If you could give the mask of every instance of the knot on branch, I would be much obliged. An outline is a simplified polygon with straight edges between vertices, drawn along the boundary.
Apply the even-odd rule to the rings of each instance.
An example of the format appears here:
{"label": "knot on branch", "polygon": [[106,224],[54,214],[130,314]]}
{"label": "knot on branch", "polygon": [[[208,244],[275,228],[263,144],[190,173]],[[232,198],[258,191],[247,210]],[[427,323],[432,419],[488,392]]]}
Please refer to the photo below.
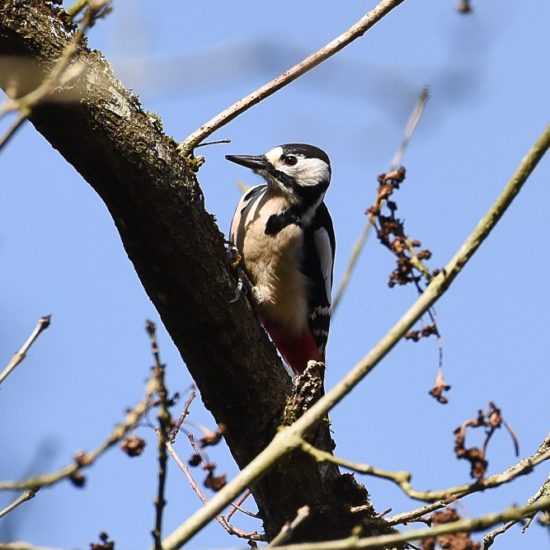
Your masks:
{"label": "knot on branch", "polygon": [[322,362],[309,361],[308,365],[303,373],[297,376],[293,380],[293,386],[292,393],[287,399],[282,421],[283,425],[290,425],[299,418],[316,402],[324,395],[324,380],[325,366]]}

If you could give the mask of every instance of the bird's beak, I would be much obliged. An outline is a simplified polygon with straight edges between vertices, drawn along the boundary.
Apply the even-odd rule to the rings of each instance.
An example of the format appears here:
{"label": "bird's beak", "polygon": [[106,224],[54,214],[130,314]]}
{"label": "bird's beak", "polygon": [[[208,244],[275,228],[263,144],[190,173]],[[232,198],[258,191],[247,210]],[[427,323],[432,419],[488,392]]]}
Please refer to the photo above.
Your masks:
{"label": "bird's beak", "polygon": [[225,158],[230,161],[246,167],[251,169],[255,171],[267,168],[269,164],[267,158],[263,155],[258,156],[242,155],[226,155]]}

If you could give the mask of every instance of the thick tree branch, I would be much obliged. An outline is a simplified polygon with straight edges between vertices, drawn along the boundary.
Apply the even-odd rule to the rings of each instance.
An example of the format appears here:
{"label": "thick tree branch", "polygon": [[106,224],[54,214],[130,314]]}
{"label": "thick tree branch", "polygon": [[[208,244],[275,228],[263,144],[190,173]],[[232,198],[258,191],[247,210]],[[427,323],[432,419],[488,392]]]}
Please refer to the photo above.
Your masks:
{"label": "thick tree branch", "polygon": [[[125,249],[142,283],[186,363],[206,405],[218,422],[226,426],[225,438],[239,466],[243,468],[264,449],[277,431],[291,383],[275,351],[245,298],[229,304],[238,281],[224,249],[224,239],[210,214],[205,211],[202,193],[195,177],[194,164],[179,153],[177,143],[163,134],[159,118],[142,110],[138,99],[115,79],[108,64],[99,53],[90,51],[81,43],[72,59],[86,67],[79,80],[71,83],[69,92],[56,90],[53,97],[33,108],[29,120],[84,178],[104,201],[120,234]],[[350,512],[350,505],[365,503],[366,492],[350,486],[349,476],[343,476],[346,486],[344,492],[337,467],[320,467],[309,457],[297,452],[275,468],[252,488],[268,538],[274,537],[302,505],[310,505],[311,514],[292,535],[292,541],[344,537],[360,519]],[[74,28],[65,14],[45,0],[4,0],[0,5],[0,59],[14,59],[0,73],[0,85],[5,89],[17,81],[19,95],[33,90],[55,66],[74,34]],[[28,65],[36,67],[29,79]],[[17,63],[23,56],[29,63]]]}

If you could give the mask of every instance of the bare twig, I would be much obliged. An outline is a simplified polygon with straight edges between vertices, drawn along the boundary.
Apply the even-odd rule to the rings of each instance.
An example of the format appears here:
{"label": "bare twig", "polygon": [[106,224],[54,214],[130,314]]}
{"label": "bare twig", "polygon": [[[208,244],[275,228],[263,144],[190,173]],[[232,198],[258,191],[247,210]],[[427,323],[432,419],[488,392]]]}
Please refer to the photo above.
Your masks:
{"label": "bare twig", "polygon": [[0,542],[0,550],[63,550],[59,548],[36,546],[31,544],[23,541],[19,541],[15,542],[6,543]]}
{"label": "bare twig", "polygon": [[184,155],[190,154],[197,145],[207,137],[242,113],[279,90],[332,56],[358,38],[362,36],[375,24],[405,0],[382,0],[377,6],[346,31],[326,45],[286,71],[270,82],[264,85],[238,101],[211,119],[188,136],[179,147]]}
{"label": "bare twig", "polygon": [[296,516],[291,522],[287,522],[283,527],[279,533],[275,536],[267,548],[279,547],[289,539],[294,531],[303,521],[309,517],[310,512],[310,508],[307,506],[303,506],[297,510]]}
{"label": "bare twig", "polygon": [[73,19],[87,6],[88,2],[88,0],[75,0],[75,2],[65,10],[70,17],[72,19]]}
{"label": "bare twig", "polygon": [[416,509],[385,518],[386,523],[392,526],[403,524],[405,525],[411,522],[426,522],[425,515],[437,510],[443,508],[449,504],[448,500],[442,500],[427,504]]}
{"label": "bare twig", "polygon": [[295,544],[279,547],[279,550],[338,550],[386,548],[401,543],[420,540],[430,537],[439,536],[445,534],[464,532],[476,532],[500,523],[512,520],[518,521],[538,511],[550,509],[550,497],[546,497],[543,501],[521,507],[513,506],[503,511],[469,519],[462,519],[428,528],[408,531],[408,532],[364,538],[353,536],[345,539],[313,543]]}
{"label": "bare twig", "polygon": [[331,307],[332,313],[330,314],[334,315],[334,313],[340,303],[344,293],[347,289],[357,262],[367,240],[367,239],[371,232],[373,227],[370,221],[368,219],[358,239],[353,248],[350,258],[342,276],[342,278]]}
{"label": "bare twig", "polygon": [[[484,483],[490,483],[491,487],[484,487],[486,485],[472,484],[471,488],[478,487],[480,491],[487,488],[491,488],[507,482],[508,478],[514,479],[520,475],[529,473],[530,469],[529,464],[529,460],[536,456],[540,456],[550,448],[550,433],[542,443],[534,454],[513,466],[506,471],[488,478],[484,480]],[[412,521],[417,521],[425,515],[442,508],[448,505],[451,500],[455,501],[466,494],[456,494],[450,498],[443,498],[440,500],[413,510],[395,515],[385,519],[391,525],[406,524]],[[530,503],[543,496],[550,496],[550,475],[542,488],[527,502]],[[545,495],[544,490],[545,486],[549,488],[549,493]]]}
{"label": "bare twig", "polygon": [[391,471],[379,469],[369,465],[356,463],[333,455],[317,448],[304,440],[300,444],[301,449],[312,456],[317,462],[331,462],[360,473],[386,479],[395,483],[410,497],[414,499],[429,502],[444,500],[448,502],[472,493],[496,487],[509,482],[529,472],[538,464],[550,459],[550,432],[535,453],[512,466],[504,472],[489,477],[472,484],[465,484],[437,491],[417,491],[410,485],[411,475],[408,471]]}
{"label": "bare twig", "polygon": [[[484,536],[480,550],[488,550],[492,545],[497,537],[505,532],[518,523],[518,520],[512,520],[491,531]],[[528,499],[527,503],[530,504],[534,503],[545,497],[550,497],[550,474],[545,482],[537,492],[537,493]],[[523,519],[527,519],[523,527],[522,532],[525,532],[531,523],[537,512],[535,512]]]}
{"label": "bare twig", "polygon": [[157,390],[157,384],[153,375],[146,384],[146,396],[130,410],[121,424],[117,425],[105,441],[93,451],[88,453],[81,452],[77,454],[73,463],[54,473],[29,478],[23,481],[0,481],[0,490],[37,490],[43,487],[50,486],[64,479],[69,478],[76,484],[82,485],[84,481],[81,470],[90,466],[109,449],[122,440],[140,421],[149,409],[151,405],[151,399]]}
{"label": "bare twig", "polygon": [[196,392],[192,391],[189,397],[185,403],[182,412],[177,420],[174,424],[170,432],[169,439],[172,444],[174,443],[181,428],[189,412],[190,407],[192,403],[196,396]]}
{"label": "bare twig", "polygon": [[[535,502],[544,497],[550,496],[550,473],[546,480],[539,490],[529,500],[528,498],[528,503]],[[526,522],[522,529],[522,532],[525,532],[529,527],[535,515],[532,515]]]}
{"label": "bare twig", "polygon": [[4,147],[7,142],[14,136],[17,131],[23,124],[26,120],[29,115],[30,115],[30,111],[22,109],[15,120],[4,134],[0,139],[0,151]]}
{"label": "bare twig", "polygon": [[479,550],[488,550],[492,545],[497,536],[503,534],[507,531],[512,527],[517,524],[517,520],[512,520],[505,523],[494,529],[488,533],[483,537],[482,545]]}
{"label": "bare twig", "polygon": [[169,409],[169,403],[168,394],[165,383],[165,367],[160,360],[160,355],[156,333],[156,325],[149,319],[146,323],[146,330],[150,339],[151,349],[154,360],[153,374],[156,380],[159,410],[157,416],[159,425],[156,431],[158,436],[158,463],[159,463],[157,496],[155,500],[155,524],[152,534],[155,546],[155,550],[162,550],[162,521],[163,513],[166,502],[164,497],[167,472],[167,444],[170,438],[171,432],[171,417]]}
{"label": "bare twig", "polygon": [[6,515],[25,502],[34,498],[38,490],[36,489],[30,489],[25,491],[20,495],[13,501],[8,505],[0,511],[0,518]]}
{"label": "bare twig", "polygon": [[218,144],[226,144],[231,143],[231,139],[227,138],[223,138],[225,139],[214,140],[206,142],[203,142],[197,145],[196,144],[196,148],[213,145]]}
{"label": "bare twig", "polygon": [[253,518],[258,519],[258,515],[247,510],[242,507],[242,505],[245,501],[251,494],[251,490],[246,490],[240,498],[236,503],[231,503],[232,510],[229,511],[224,517],[226,521],[230,521],[231,517],[238,511]]}
{"label": "bare twig", "polygon": [[86,2],[88,7],[77,30],[53,68],[44,78],[41,84],[32,91],[19,98],[7,100],[0,108],[0,116],[12,111],[19,110],[19,116],[0,140],[0,151],[22,124],[31,114],[33,109],[55,90],[59,86],[64,86],[82,74],[85,66],[76,62],[71,68],[69,65],[85,33],[94,22],[98,16],[104,13],[109,0],[95,0]]}
{"label": "bare twig", "polygon": [[176,452],[171,442],[167,442],[166,446],[169,454],[176,463],[183,473],[189,482],[193,490],[204,504],[207,502],[207,499],[202,492],[199,486],[193,478],[188,468]]}
{"label": "bare twig", "polygon": [[19,351],[15,353],[5,368],[0,374],[0,385],[9,375],[25,358],[28,351],[41,333],[43,331],[48,328],[51,322],[51,314],[40,318],[38,321],[36,326],[31,334]]}
{"label": "bare twig", "polygon": [[[400,165],[407,149],[409,143],[415,131],[423,113],[427,102],[429,98],[429,91],[427,85],[423,89],[417,101],[406,126],[401,144],[398,150],[393,157],[390,167],[390,171],[397,169]],[[340,302],[344,293],[348,287],[350,279],[363,248],[373,227],[371,221],[368,219],[353,249],[333,301],[331,309],[333,315]]]}
{"label": "bare twig", "polygon": [[[203,504],[207,504],[208,500],[192,476],[188,468],[175,451],[171,442],[167,442],[166,447],[169,453],[183,473],[189,482],[193,490],[197,495]],[[241,538],[257,541],[265,540],[264,536],[256,532],[250,533],[245,532],[235,527],[229,523],[228,518],[218,514],[215,517],[216,521],[230,534],[235,535]]]}
{"label": "bare twig", "polygon": [[406,126],[400,147],[392,159],[390,166],[390,171],[398,169],[401,164],[411,139],[415,132],[419,122],[422,116],[429,97],[429,89],[426,85],[422,90],[409,119]]}
{"label": "bare twig", "polygon": [[522,187],[550,145],[550,124],[545,129],[525,156],[497,199],[444,269],[434,277],[424,292],[401,318],[356,366],[292,425],[281,428],[270,444],[202,508],[189,518],[163,541],[163,550],[169,550],[180,547],[202,528],[232,500],[261,477],[282,458],[301,445],[302,437],[314,424],[320,420],[354,388],[389,352],[409,329],[446,291],[498,222]]}

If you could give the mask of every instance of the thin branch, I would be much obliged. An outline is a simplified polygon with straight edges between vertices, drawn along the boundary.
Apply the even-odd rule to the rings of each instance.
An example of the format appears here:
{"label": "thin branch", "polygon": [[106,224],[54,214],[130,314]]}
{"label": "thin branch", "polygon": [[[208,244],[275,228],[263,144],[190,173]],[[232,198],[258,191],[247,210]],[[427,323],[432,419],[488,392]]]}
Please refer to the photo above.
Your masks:
{"label": "thin branch", "polygon": [[[400,166],[408,146],[422,116],[427,102],[429,98],[429,90],[426,85],[423,89],[408,120],[404,133],[401,145],[392,160],[389,171],[395,170]],[[353,249],[332,304],[332,315],[337,308],[348,285],[357,262],[371,231],[373,226],[370,220],[368,219]]]}
{"label": "thin branch", "polygon": [[23,541],[19,541],[15,542],[6,543],[0,542],[0,550],[63,550],[58,548],[37,546],[31,544]]}
{"label": "thin branch", "polygon": [[[426,505],[414,510],[394,515],[385,519],[391,525],[405,524],[412,521],[416,521],[423,516],[436,510],[444,507],[449,504],[449,499],[443,499],[430,504]],[[550,490],[550,475],[545,483],[535,495],[528,500],[528,504],[543,496],[550,496],[550,492],[545,494],[544,489]],[[537,455],[539,453],[544,453],[546,449],[550,448],[550,440],[548,435],[536,451],[533,456]],[[505,477],[509,475],[507,470],[501,474],[489,477],[488,480],[493,480],[494,478]],[[522,461],[511,468],[519,468],[523,461]],[[529,471],[528,469],[523,473],[527,474]]]}
{"label": "thin branch", "polygon": [[66,10],[65,10],[72,20],[85,8],[88,3],[88,0],[76,0],[72,5],[66,8]]}
{"label": "thin branch", "polygon": [[517,520],[511,520],[498,527],[494,529],[488,533],[483,537],[482,544],[479,550],[488,550],[492,545],[497,536],[503,534],[507,531],[512,527],[517,524]]}
{"label": "thin branch", "polygon": [[416,509],[385,518],[386,523],[392,526],[403,524],[405,525],[411,522],[424,521],[423,516],[437,510],[445,507],[449,504],[448,500],[440,500],[420,507]]}
{"label": "thin branch", "polygon": [[[181,459],[174,449],[172,444],[169,440],[166,444],[167,451],[174,460],[189,482],[193,490],[197,495],[203,504],[207,504],[208,500],[192,476],[188,468]],[[256,532],[250,533],[245,532],[237,528],[230,524],[227,517],[219,515],[214,516],[216,520],[229,534],[238,536],[238,537],[250,540],[259,541],[265,540],[264,536]]]}
{"label": "thin branch", "polygon": [[434,277],[424,292],[401,318],[356,366],[292,425],[281,428],[270,444],[204,506],[169,535],[163,542],[163,549],[168,550],[180,547],[202,528],[232,500],[257,480],[263,476],[283,457],[301,445],[303,435],[320,420],[354,388],[393,348],[411,326],[443,295],[495,226],[524,184],[550,145],[550,124],[545,129],[525,156],[497,199],[444,269]]}
{"label": "thin branch", "polygon": [[193,478],[188,468],[176,452],[171,442],[167,442],[166,445],[168,452],[172,458],[176,463],[183,473],[189,482],[193,490],[204,504],[207,502],[207,499],[196,482]]}
{"label": "thin branch", "polygon": [[405,0],[382,0],[378,5],[351,27],[326,45],[286,71],[270,82],[264,85],[238,101],[214,117],[196,130],[186,138],[180,146],[180,149],[184,155],[190,154],[196,146],[215,131],[228,123],[242,113],[284,87],[332,56],[358,38],[362,36],[375,24]]}
{"label": "thin branch", "polygon": [[81,75],[85,67],[82,63],[75,63],[72,67],[68,67],[86,31],[104,11],[109,0],[96,0],[92,2],[85,2],[88,6],[79,27],[50,72],[45,77],[39,86],[24,96],[16,99],[8,99],[0,108],[0,116],[17,109],[21,112],[16,120],[0,140],[0,151],[16,131],[31,114],[33,109],[55,90],[56,86],[64,86]]}
{"label": "thin branch", "polygon": [[149,319],[146,323],[146,330],[149,336],[150,340],[152,354],[155,362],[153,369],[153,374],[156,379],[159,410],[157,416],[159,425],[156,431],[158,436],[158,444],[157,444],[159,468],[158,473],[158,483],[157,496],[154,502],[155,508],[155,524],[152,534],[155,546],[155,550],[162,550],[162,521],[164,508],[166,503],[165,496],[165,488],[167,472],[167,444],[170,438],[171,432],[171,417],[169,409],[169,405],[168,394],[165,383],[165,367],[160,360],[160,353],[156,333],[156,325]]}
{"label": "thin branch", "polygon": [[229,511],[224,517],[225,521],[230,521],[231,517],[238,511],[253,518],[258,519],[258,515],[243,508],[242,505],[245,501],[251,494],[251,490],[246,490],[241,497],[236,503],[231,503],[232,510]]}
{"label": "thin branch", "polygon": [[196,147],[201,147],[208,146],[218,144],[226,144],[231,143],[231,139],[227,138],[223,138],[225,139],[214,140],[206,142],[199,143]]}
{"label": "thin branch", "polygon": [[357,241],[354,246],[349,260],[344,272],[332,304],[331,309],[333,315],[341,301],[343,295],[347,289],[353,272],[356,266],[357,262],[371,231],[372,231],[373,226],[368,218],[358,240]]}
{"label": "thin branch", "polygon": [[309,506],[304,506],[298,509],[295,518],[291,522],[287,522],[283,527],[279,533],[275,536],[271,542],[267,547],[268,548],[280,547],[281,545],[289,539],[295,530],[304,520],[308,518],[310,514],[310,510]]}
{"label": "thin branch", "polygon": [[419,122],[422,116],[429,97],[429,89],[426,85],[422,90],[409,119],[406,126],[400,147],[392,159],[389,171],[397,170],[401,164],[411,139],[415,132]]}
{"label": "thin branch", "polygon": [[41,333],[48,328],[51,322],[51,314],[40,318],[38,321],[36,326],[31,334],[19,351],[15,353],[5,368],[0,374],[0,385],[9,375],[25,358],[28,351]]}
{"label": "thin branch", "polygon": [[356,536],[352,536],[346,539],[325,542],[296,544],[279,547],[279,550],[351,550],[385,548],[395,544],[416,541],[445,534],[465,532],[476,532],[510,520],[519,521],[538,511],[550,509],[550,496],[536,503],[520,507],[513,506],[503,511],[469,519],[463,519],[423,529],[413,530],[403,533],[392,534],[365,538],[360,538]]}
{"label": "thin branch", "polygon": [[8,129],[0,139],[0,151],[4,147],[9,140],[14,136],[17,131],[23,124],[26,120],[30,114],[30,111],[26,110],[21,110],[17,117]]}
{"label": "thin branch", "polygon": [[429,502],[444,500],[448,502],[472,493],[500,486],[530,472],[538,464],[550,459],[550,432],[535,453],[512,466],[502,473],[491,476],[472,484],[465,484],[438,491],[417,491],[410,485],[411,475],[408,471],[392,471],[384,470],[365,464],[356,463],[321,450],[302,439],[300,446],[302,450],[310,455],[318,462],[328,462],[336,464],[360,473],[386,479],[395,483],[410,497],[414,499]]}
{"label": "thin branch", "polygon": [[[484,536],[480,550],[488,550],[492,545],[497,537],[505,532],[518,523],[518,520],[512,520],[491,531]],[[550,497],[550,474],[545,482],[537,492],[537,493],[528,499],[527,503],[530,504],[534,503],[545,497]],[[523,527],[522,532],[526,531],[536,514],[534,511],[530,516],[526,517],[527,521]]]}
{"label": "thin branch", "polygon": [[127,433],[133,430],[150,408],[151,404],[151,399],[157,390],[157,384],[153,375],[146,384],[146,392],[145,397],[130,410],[127,413],[123,422],[117,425],[105,441],[93,451],[88,453],[79,453],[75,458],[74,462],[57,472],[29,478],[23,481],[0,481],[0,490],[37,490],[43,487],[51,486],[63,479],[69,478],[78,484],[82,484],[83,480],[81,470],[89,467],[101,456],[109,449],[118,443],[125,437]]}
{"label": "thin branch", "polygon": [[172,444],[174,443],[181,428],[189,412],[190,407],[192,403],[196,396],[196,392],[192,391],[189,397],[185,403],[182,412],[172,428],[169,437],[169,439]]}
{"label": "thin branch", "polygon": [[[536,494],[531,497],[528,501],[528,503],[535,502],[544,497],[550,496],[550,473],[546,480],[539,490],[538,490]],[[522,532],[525,532],[529,527],[531,523],[535,516],[534,514],[525,524],[522,529]]]}
{"label": "thin branch", "polygon": [[30,489],[25,491],[18,497],[12,502],[4,508],[5,509],[0,510],[0,518],[6,515],[25,502],[34,498],[38,490],[36,489]]}

